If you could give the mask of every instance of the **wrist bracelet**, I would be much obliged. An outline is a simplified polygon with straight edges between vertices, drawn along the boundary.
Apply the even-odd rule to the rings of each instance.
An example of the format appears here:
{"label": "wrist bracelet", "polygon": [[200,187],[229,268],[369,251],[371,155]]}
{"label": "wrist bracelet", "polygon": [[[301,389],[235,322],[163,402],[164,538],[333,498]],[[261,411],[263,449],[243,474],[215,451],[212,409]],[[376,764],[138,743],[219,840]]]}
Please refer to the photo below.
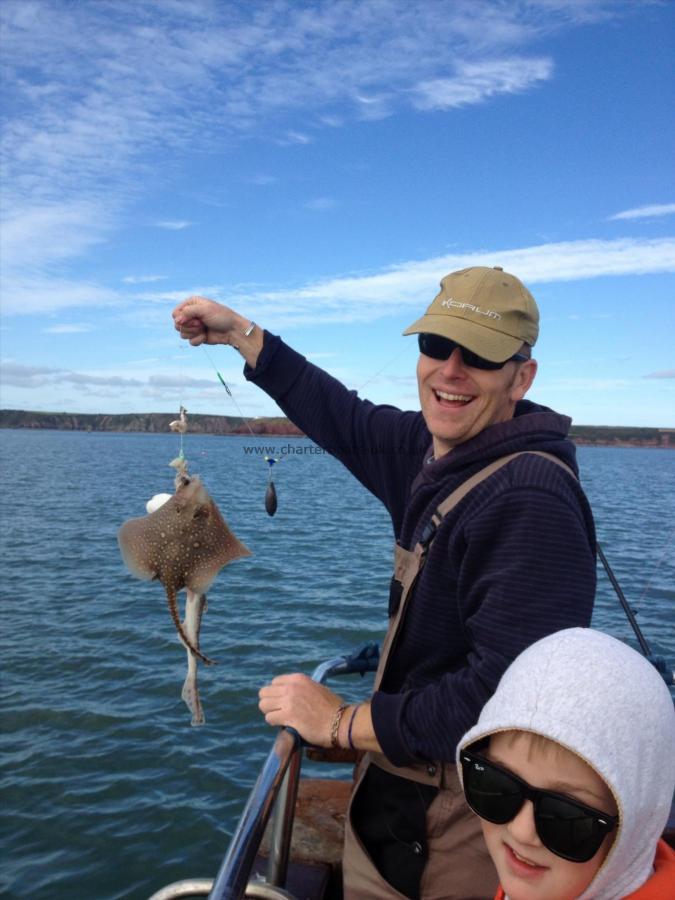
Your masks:
{"label": "wrist bracelet", "polygon": [[350,718],[348,729],[348,744],[351,751],[356,749],[353,742],[352,735],[352,730],[356,714],[361,704],[357,704],[354,708]]}
{"label": "wrist bracelet", "polygon": [[253,331],[256,326],[256,323],[252,320],[251,319],[249,326],[245,329],[244,333],[243,331],[244,336],[249,337]]}
{"label": "wrist bracelet", "polygon": [[330,741],[331,739],[331,747],[335,748],[339,748],[340,746],[338,734],[340,725],[344,712],[347,708],[347,704],[339,706],[335,713],[331,726]]}

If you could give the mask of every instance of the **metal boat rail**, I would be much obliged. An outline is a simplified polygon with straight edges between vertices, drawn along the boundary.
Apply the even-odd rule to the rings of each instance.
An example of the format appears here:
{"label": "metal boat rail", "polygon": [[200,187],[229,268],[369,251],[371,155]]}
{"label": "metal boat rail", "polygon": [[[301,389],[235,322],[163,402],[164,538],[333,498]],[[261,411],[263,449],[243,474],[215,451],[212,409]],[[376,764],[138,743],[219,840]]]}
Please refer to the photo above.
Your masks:
{"label": "metal boat rail", "polygon": [[[264,900],[294,900],[285,889],[296,800],[302,759],[303,741],[294,729],[284,728],[278,734],[249,796],[215,880],[203,879],[188,879],[170,884],[153,894],[148,900],[178,900],[190,897],[207,897],[211,900],[242,900],[246,898],[260,898]],[[376,670],[379,657],[379,645],[370,643],[351,655],[336,656],[317,666],[312,675],[314,682],[323,683],[330,677],[357,673],[362,675]],[[273,814],[269,859],[265,878],[250,878],[256,857],[272,812]]]}

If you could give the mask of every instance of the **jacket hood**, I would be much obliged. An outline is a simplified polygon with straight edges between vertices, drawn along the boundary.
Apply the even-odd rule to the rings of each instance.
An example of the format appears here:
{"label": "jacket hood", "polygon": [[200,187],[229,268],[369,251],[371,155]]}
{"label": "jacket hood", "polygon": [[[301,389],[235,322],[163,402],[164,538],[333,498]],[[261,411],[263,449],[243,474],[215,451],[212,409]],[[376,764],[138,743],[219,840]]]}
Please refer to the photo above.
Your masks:
{"label": "jacket hood", "polygon": [[[576,448],[567,436],[572,420],[546,407],[527,400],[517,402],[513,418],[487,427],[477,435],[438,459],[430,462],[422,468],[422,478],[435,479],[447,471],[468,468],[478,462],[486,466],[492,459],[520,451],[533,450],[548,452],[558,457],[577,473]],[[433,456],[433,447],[430,447],[428,456]]]}
{"label": "jacket hood", "polygon": [[459,742],[457,755],[469,745],[496,732],[514,729],[532,732],[554,740],[583,758],[604,780],[616,798],[620,820],[615,840],[602,866],[579,900],[615,900],[635,892],[651,875],[656,846],[668,818],[675,785],[675,715],[670,692],[654,667],[641,655],[617,639],[592,629],[572,628],[552,634],[530,646],[508,668],[476,724]]}

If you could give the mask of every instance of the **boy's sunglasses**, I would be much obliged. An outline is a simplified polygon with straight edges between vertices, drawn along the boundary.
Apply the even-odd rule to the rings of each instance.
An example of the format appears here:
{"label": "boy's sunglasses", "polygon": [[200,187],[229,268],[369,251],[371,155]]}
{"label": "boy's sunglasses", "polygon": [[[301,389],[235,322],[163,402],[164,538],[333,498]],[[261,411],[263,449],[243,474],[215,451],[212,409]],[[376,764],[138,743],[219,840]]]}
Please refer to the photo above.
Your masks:
{"label": "boy's sunglasses", "polygon": [[425,333],[419,333],[418,338],[419,352],[434,359],[445,361],[459,347],[464,365],[484,370],[499,370],[509,361],[526,361],[528,357],[518,353],[503,362],[494,362],[486,359],[471,351],[452,340],[435,334]]}
{"label": "boy's sunglasses", "polygon": [[567,860],[580,863],[590,860],[598,851],[606,835],[616,828],[620,817],[605,814],[563,795],[550,791],[533,788],[517,776],[480,756],[463,750],[460,755],[465,797],[472,810],[480,817],[494,824],[505,824],[515,818],[526,799],[532,801],[534,809],[534,821],[537,834],[543,845],[554,854]]}

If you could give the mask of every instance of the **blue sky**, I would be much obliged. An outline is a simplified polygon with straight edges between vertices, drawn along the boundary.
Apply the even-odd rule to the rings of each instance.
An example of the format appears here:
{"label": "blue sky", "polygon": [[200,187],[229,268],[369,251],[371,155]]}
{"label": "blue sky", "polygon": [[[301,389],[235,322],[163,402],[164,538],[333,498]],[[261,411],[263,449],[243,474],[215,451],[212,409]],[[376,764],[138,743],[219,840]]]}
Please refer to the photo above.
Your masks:
{"label": "blue sky", "polygon": [[[529,397],[568,414],[579,424],[675,426],[675,188],[673,184],[675,4],[668,2],[409,0],[222,2],[215,0],[3,0],[2,13],[3,142],[2,151],[2,295],[0,401],[3,407],[80,412],[175,411],[181,402],[192,412],[237,414],[203,350],[182,347],[169,318],[176,301],[199,292],[236,307],[373,400],[417,409],[415,341],[400,333],[431,301],[443,274],[469,264],[500,265],[522,278],[538,299],[543,323],[536,353],[541,368]],[[244,381],[236,352],[218,347],[210,351],[247,416],[276,414],[276,405]]]}

